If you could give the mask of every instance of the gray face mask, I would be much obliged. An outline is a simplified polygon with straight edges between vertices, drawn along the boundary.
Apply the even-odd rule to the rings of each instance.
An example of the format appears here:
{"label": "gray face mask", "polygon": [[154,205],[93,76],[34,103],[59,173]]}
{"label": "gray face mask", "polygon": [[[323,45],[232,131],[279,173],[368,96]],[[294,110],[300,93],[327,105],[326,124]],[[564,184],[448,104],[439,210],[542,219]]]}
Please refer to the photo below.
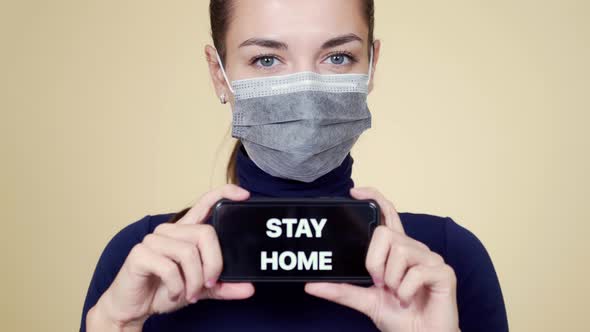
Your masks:
{"label": "gray face mask", "polygon": [[371,115],[367,106],[368,85],[370,81],[373,56],[373,50],[371,46],[369,74],[338,74],[324,75],[312,72],[301,72],[287,75],[237,80],[230,84],[218,54],[217,55],[224,77],[235,98],[232,123],[232,137],[240,139],[252,161],[268,174],[278,177],[306,182],[311,182],[339,166],[346,157],[362,132],[371,127]]}

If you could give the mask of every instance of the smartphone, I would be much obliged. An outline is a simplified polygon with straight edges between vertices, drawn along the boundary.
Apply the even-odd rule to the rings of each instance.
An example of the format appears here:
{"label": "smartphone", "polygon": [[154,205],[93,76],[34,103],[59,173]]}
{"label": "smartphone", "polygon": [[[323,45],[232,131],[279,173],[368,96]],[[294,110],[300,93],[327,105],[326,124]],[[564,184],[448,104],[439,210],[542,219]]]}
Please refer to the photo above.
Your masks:
{"label": "smartphone", "polygon": [[267,198],[253,197],[244,201],[234,201],[227,199],[222,199],[215,204],[210,221],[215,229],[220,243],[223,259],[223,269],[219,280],[227,282],[261,282],[284,281],[291,282],[324,281],[362,283],[373,282],[365,266],[365,261],[370,241],[374,230],[380,223],[381,212],[375,200],[359,200],[335,197],[311,198]]}

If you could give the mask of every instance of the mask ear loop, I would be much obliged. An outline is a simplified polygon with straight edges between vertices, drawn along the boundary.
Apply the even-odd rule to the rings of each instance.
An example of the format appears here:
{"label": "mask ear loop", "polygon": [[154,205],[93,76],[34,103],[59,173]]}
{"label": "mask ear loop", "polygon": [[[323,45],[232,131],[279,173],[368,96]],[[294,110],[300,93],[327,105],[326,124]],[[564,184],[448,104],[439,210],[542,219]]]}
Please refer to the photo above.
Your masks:
{"label": "mask ear loop", "polygon": [[234,90],[233,90],[228,78],[224,69],[224,67],[218,52],[216,49],[216,54],[218,62],[224,78],[227,84],[230,91],[235,95]]}
{"label": "mask ear loop", "polygon": [[373,69],[373,59],[374,45],[372,42],[370,50],[370,52],[369,71],[367,85],[369,85],[371,80]]}

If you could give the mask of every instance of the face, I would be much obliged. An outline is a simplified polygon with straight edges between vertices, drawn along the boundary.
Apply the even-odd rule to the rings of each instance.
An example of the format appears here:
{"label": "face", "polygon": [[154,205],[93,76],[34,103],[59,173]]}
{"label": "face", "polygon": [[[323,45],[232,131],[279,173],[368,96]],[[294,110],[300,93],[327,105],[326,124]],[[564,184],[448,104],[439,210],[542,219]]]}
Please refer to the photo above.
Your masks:
{"label": "face", "polygon": [[[369,73],[369,53],[368,26],[359,0],[235,0],[231,21],[226,36],[226,56],[224,65],[229,81],[258,77],[284,75],[304,71],[309,71],[325,74]],[[233,106],[233,98],[221,71],[213,46],[207,45],[205,49],[212,80],[218,96],[224,94]],[[380,42],[375,40],[374,50],[373,69],[378,61]]]}

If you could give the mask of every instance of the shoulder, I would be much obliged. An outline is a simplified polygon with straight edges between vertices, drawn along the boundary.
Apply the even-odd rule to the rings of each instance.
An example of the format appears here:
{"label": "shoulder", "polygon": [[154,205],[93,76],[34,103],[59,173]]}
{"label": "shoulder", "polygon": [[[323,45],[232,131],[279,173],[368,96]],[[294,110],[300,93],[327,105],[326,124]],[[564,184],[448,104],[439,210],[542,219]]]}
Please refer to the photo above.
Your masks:
{"label": "shoulder", "polygon": [[137,242],[141,242],[144,236],[148,234],[153,232],[156,227],[160,224],[165,222],[171,218],[175,213],[164,213],[162,214],[146,215],[121,229],[118,233],[115,234],[111,240],[112,243],[118,243]]}
{"label": "shoulder", "polygon": [[166,214],[146,215],[122,228],[112,237],[106,246],[103,254],[108,254],[111,256],[117,256],[117,254],[126,254],[136,244],[142,241],[145,236],[146,235],[153,232],[158,225],[165,222],[175,214],[173,213],[164,213]]}
{"label": "shoulder", "polygon": [[116,274],[126,258],[128,254],[135,245],[141,242],[146,235],[154,231],[156,226],[166,221],[175,214],[173,213],[164,213],[166,214],[145,215],[129,224],[118,231],[109,241],[104,248],[100,257],[96,268],[95,277],[99,277],[104,276],[106,280],[114,278]]}
{"label": "shoulder", "polygon": [[492,273],[495,278],[495,273],[491,259],[482,241],[470,230],[454,221],[452,218],[420,213],[399,213],[405,231],[408,236],[427,245],[431,250],[436,252],[444,258],[446,263],[450,265],[455,271],[459,282],[467,278],[475,272],[486,273]]}
{"label": "shoulder", "polygon": [[145,215],[119,230],[108,242],[104,248],[96,264],[86,295],[83,308],[80,331],[85,331],[85,316],[89,309],[94,306],[100,297],[108,288],[115,278],[132,248],[138,243],[140,243],[147,234],[153,232],[156,226],[168,220],[175,213],[164,213],[166,214],[149,215]]}
{"label": "shoulder", "polygon": [[445,246],[445,225],[446,221],[445,218],[429,214],[419,213],[401,212],[399,214],[405,233],[410,237],[427,245],[432,250],[444,256]]}
{"label": "shoulder", "polygon": [[508,326],[505,305],[497,274],[490,256],[482,241],[472,232],[449,217],[442,217],[428,214],[406,213],[400,213],[399,215],[407,235],[426,244],[431,250],[440,254],[448,265],[452,267],[457,277],[457,296],[461,327],[461,331],[508,331]]}
{"label": "shoulder", "polygon": [[403,212],[399,213],[402,224],[407,235],[427,245],[432,250],[442,255],[448,263],[454,267],[458,265],[463,265],[469,261],[479,261],[484,256],[488,256],[487,251],[478,237],[472,232],[449,217],[445,217],[428,214]]}

